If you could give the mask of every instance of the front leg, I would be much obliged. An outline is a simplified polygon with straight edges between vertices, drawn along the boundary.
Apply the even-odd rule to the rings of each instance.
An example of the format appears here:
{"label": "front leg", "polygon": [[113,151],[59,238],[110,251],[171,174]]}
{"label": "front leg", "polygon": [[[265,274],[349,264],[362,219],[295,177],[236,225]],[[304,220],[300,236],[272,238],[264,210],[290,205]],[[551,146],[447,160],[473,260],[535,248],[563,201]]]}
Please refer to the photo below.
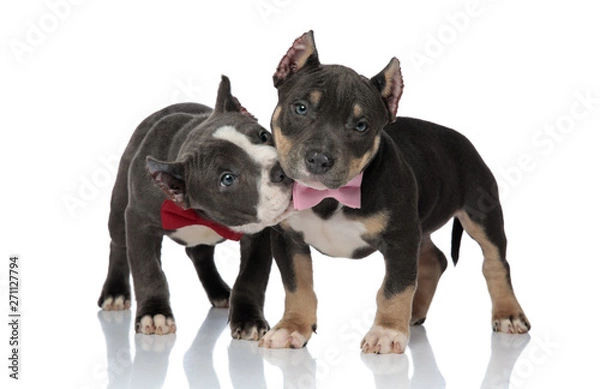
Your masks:
{"label": "front leg", "polygon": [[271,269],[272,261],[270,234],[270,229],[266,229],[256,234],[244,236],[240,242],[241,259],[240,270],[231,293],[229,315],[229,323],[233,339],[256,340],[262,338],[269,329],[269,325],[265,319],[263,311],[266,289]]}
{"label": "front leg", "polygon": [[377,294],[377,311],[373,325],[362,341],[361,346],[362,351],[366,353],[403,353],[407,347],[409,336],[409,326],[412,310],[412,304],[416,286],[418,253],[421,237],[420,230],[418,224],[412,230],[405,227],[402,231],[398,231],[386,234],[382,239],[381,249],[385,262],[385,275],[383,283]]}
{"label": "front leg", "polygon": [[259,346],[269,348],[301,348],[306,345],[316,327],[316,319],[317,299],[313,287],[312,262],[309,246],[304,243],[302,237],[294,231],[278,230],[273,227],[271,237],[273,254],[280,271],[286,295],[285,302],[285,311],[282,319],[259,341]]}
{"label": "front leg", "polygon": [[165,335],[176,331],[175,323],[169,300],[169,291],[166,278],[161,267],[161,256],[162,230],[147,219],[142,212],[127,208],[125,215],[127,232],[127,254],[132,276],[137,304],[135,327],[136,332],[148,335],[152,334]]}

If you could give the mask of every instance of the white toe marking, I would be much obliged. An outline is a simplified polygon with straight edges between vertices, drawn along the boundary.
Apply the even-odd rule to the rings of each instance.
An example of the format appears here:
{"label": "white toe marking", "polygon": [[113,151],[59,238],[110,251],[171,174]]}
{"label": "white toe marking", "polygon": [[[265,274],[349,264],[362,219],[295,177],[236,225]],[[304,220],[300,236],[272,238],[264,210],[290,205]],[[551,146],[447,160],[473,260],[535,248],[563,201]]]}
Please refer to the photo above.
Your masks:
{"label": "white toe marking", "polygon": [[517,318],[511,321],[510,318],[500,319],[495,321],[494,325],[494,329],[499,332],[503,333],[514,334],[520,334],[527,333],[529,330],[525,323],[521,319]]}
{"label": "white toe marking", "polygon": [[154,323],[153,318],[149,315],[147,315],[141,318],[139,325],[139,332],[143,334],[149,335],[154,333],[155,328],[154,327]]}
{"label": "white toe marking", "polygon": [[227,299],[223,299],[219,300],[216,300],[212,302],[215,308],[227,308],[229,305],[229,300]]}
{"label": "white toe marking", "polygon": [[125,300],[124,296],[119,296],[115,299],[114,303],[114,306],[116,310],[123,310],[125,307]]}
{"label": "white toe marking", "polygon": [[110,296],[105,299],[102,304],[102,309],[108,311],[119,311],[126,310],[130,308],[130,301],[125,299],[125,296],[120,295],[115,298]]}
{"label": "white toe marking", "polygon": [[139,332],[146,335],[150,335],[154,334],[159,335],[164,335],[176,332],[176,328],[174,320],[171,318],[166,318],[163,314],[158,314],[153,317],[149,315],[144,316],[140,321],[138,331]]}
{"label": "white toe marking", "polygon": [[289,330],[282,328],[270,330],[259,342],[259,347],[272,348],[301,348],[307,343],[307,339],[302,335],[296,331],[295,331],[290,334]]}
{"label": "white toe marking", "polygon": [[102,309],[105,310],[112,310],[112,304],[114,300],[112,297],[109,297],[105,299],[102,305]]}
{"label": "white toe marking", "polygon": [[377,325],[374,325],[365,336],[361,344],[362,351],[366,353],[377,353],[381,354],[396,353],[403,353],[407,347],[408,341],[408,335],[403,332]]}

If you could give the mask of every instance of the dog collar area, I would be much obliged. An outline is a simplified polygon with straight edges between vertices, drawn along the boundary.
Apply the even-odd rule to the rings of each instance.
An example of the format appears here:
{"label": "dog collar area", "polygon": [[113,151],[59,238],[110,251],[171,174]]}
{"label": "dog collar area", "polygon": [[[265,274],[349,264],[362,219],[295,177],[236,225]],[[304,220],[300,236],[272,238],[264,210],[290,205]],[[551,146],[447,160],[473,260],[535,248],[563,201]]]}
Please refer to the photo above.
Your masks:
{"label": "dog collar area", "polygon": [[363,171],[361,173],[348,182],[347,184],[335,190],[329,189],[319,190],[308,187],[296,182],[294,184],[292,197],[295,210],[302,210],[309,209],[317,205],[326,198],[333,198],[345,206],[356,209],[361,208],[361,188],[363,176]]}
{"label": "dog collar area", "polygon": [[225,226],[210,220],[204,218],[200,216],[192,209],[184,209],[171,200],[166,199],[161,206],[161,217],[162,227],[164,230],[171,231],[184,227],[195,225],[200,225],[208,227],[224,238],[229,240],[238,241],[242,238],[243,234],[234,231]]}

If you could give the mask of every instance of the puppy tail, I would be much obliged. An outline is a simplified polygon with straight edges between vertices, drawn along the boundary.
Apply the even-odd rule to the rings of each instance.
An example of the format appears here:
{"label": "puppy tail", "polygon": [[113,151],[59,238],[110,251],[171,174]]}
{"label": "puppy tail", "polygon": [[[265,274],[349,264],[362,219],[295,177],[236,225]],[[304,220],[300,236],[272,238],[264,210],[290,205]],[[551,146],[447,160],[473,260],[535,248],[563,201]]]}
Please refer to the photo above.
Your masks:
{"label": "puppy tail", "polygon": [[459,258],[459,253],[462,235],[464,230],[462,225],[458,219],[459,218],[454,218],[452,231],[451,248],[451,257],[455,267]]}

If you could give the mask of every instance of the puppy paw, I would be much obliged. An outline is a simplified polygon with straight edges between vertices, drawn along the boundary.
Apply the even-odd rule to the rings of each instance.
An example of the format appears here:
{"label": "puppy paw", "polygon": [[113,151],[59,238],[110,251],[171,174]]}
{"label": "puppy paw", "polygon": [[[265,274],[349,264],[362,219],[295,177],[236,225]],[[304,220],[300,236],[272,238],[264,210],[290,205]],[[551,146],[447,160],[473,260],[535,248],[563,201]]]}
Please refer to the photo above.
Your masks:
{"label": "puppy paw", "polygon": [[130,309],[131,305],[129,298],[122,295],[112,296],[101,297],[99,304],[102,309],[108,311],[119,311],[126,310]]}
{"label": "puppy paw", "polygon": [[316,332],[316,324],[310,325],[294,322],[285,319],[281,321],[262,338],[259,342],[259,347],[272,348],[300,348],[305,347],[312,334],[312,332]]}
{"label": "puppy paw", "polygon": [[232,339],[257,341],[263,337],[266,334],[270,327],[266,320],[264,318],[262,307],[257,304],[244,302],[241,302],[237,299],[232,299],[231,306],[229,312],[229,323]]}
{"label": "puppy paw", "polygon": [[522,334],[526,333],[530,330],[531,326],[527,318],[524,313],[521,312],[498,314],[493,315],[492,322],[492,327],[495,332],[498,332],[512,334]]}
{"label": "puppy paw", "polygon": [[231,334],[232,338],[238,340],[244,340],[257,341],[265,336],[265,335],[269,329],[268,323],[263,319],[256,319],[247,321],[239,322],[230,322]]}
{"label": "puppy paw", "polygon": [[297,331],[292,331],[285,328],[275,328],[266,333],[266,334],[259,342],[258,346],[266,348],[303,348],[307,343],[309,339]]}
{"label": "puppy paw", "polygon": [[149,315],[143,316],[136,324],[136,332],[146,335],[164,335],[171,334],[176,332],[176,327],[174,319],[161,314],[158,314],[153,316]]}
{"label": "puppy paw", "polygon": [[361,348],[364,353],[386,354],[393,353],[400,354],[404,352],[408,343],[408,332],[404,332],[389,328],[383,327],[375,324],[364,337],[361,343]]}
{"label": "puppy paw", "polygon": [[221,298],[219,299],[215,299],[210,301],[213,307],[218,308],[228,308],[229,306],[229,299],[227,298]]}

